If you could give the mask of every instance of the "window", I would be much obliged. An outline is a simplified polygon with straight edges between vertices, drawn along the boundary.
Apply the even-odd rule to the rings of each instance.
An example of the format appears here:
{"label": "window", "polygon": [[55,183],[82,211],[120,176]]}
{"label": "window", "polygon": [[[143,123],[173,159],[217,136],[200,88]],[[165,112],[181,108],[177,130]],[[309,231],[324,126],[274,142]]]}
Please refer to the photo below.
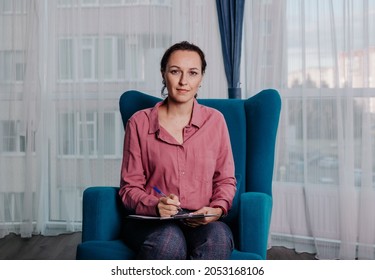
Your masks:
{"label": "window", "polygon": [[88,112],[85,116],[82,116],[82,114],[78,114],[79,118],[78,123],[79,131],[78,136],[79,146],[79,152],[77,152],[81,155],[85,154],[94,155],[97,153],[97,126],[96,113],[92,112]]}
{"label": "window", "polygon": [[62,80],[72,80],[74,75],[73,72],[73,63],[74,59],[73,48],[73,39],[61,39],[59,40],[58,59],[58,71],[59,79]]}
{"label": "window", "polygon": [[107,112],[109,113],[104,113],[104,149],[104,154],[109,155],[115,155],[116,153],[116,135],[115,130],[116,132],[115,125],[115,116],[114,112]]}
{"label": "window", "polygon": [[[21,135],[21,121],[17,120],[1,120],[1,128],[1,152],[6,153],[23,153],[26,151],[27,139],[25,135]],[[33,132],[33,137],[32,141],[33,145],[32,151],[35,152],[35,135]]]}
{"label": "window", "polygon": [[0,82],[21,82],[24,80],[25,64],[25,55],[24,51],[0,51]]}
{"label": "window", "polygon": [[8,152],[15,152],[17,149],[17,131],[16,126],[17,128],[17,123],[14,121],[2,121],[2,129],[3,141],[2,150]]}
{"label": "window", "polygon": [[[59,143],[59,155],[63,156],[76,155],[83,155],[87,154],[91,156],[96,156],[99,152],[99,146],[103,147],[101,152],[106,156],[121,156],[122,141],[123,135],[123,127],[118,112],[110,111],[112,112],[104,112],[101,121],[98,118],[98,112],[87,112],[84,116],[80,113],[60,113],[58,117]],[[100,145],[97,143],[103,143]]]}
{"label": "window", "polygon": [[123,140],[124,132],[122,121],[119,112],[104,112],[104,126],[103,130],[104,130],[103,138],[104,145],[103,149],[104,151],[104,155],[111,156],[115,156],[122,157],[122,144]]}
{"label": "window", "polygon": [[96,125],[97,127],[96,113],[92,112],[88,112],[84,117],[79,113],[60,113],[59,118],[59,155],[82,155],[84,154],[95,155],[97,151],[96,146],[97,140],[97,136]]}
{"label": "window", "polygon": [[143,40],[135,36],[128,36],[124,37],[118,38],[118,78],[122,79],[126,78],[127,81],[141,81],[145,79],[145,55],[147,51],[143,44]]}
{"label": "window", "polygon": [[97,51],[98,47],[97,42],[98,41],[93,38],[87,38],[82,40],[82,71],[82,75],[84,80],[93,80],[97,79],[97,60],[96,62],[97,55]]}
{"label": "window", "polygon": [[58,119],[59,135],[58,140],[59,138],[59,154],[62,155],[73,155],[76,153],[75,144],[76,135],[75,126],[75,117],[73,113],[60,113]]}
{"label": "window", "polygon": [[115,78],[116,69],[115,68],[116,63],[115,48],[115,38],[105,38],[103,41],[103,57],[106,58],[102,60],[103,62],[103,78],[106,80],[110,80]]}
{"label": "window", "polygon": [[[104,80],[108,81],[117,79],[117,52],[116,45],[117,37],[105,37],[99,42],[99,38],[86,38],[82,40],[82,57],[83,79],[87,81],[92,80],[94,81],[99,80]],[[102,49],[101,53],[99,53],[99,49]],[[100,42],[102,45],[98,46]]]}

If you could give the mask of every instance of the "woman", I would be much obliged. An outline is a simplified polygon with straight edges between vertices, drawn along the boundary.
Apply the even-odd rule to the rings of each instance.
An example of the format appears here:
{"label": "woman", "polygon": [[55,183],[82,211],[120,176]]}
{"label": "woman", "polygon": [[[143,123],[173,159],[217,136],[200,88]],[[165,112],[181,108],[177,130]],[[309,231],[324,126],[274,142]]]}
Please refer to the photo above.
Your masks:
{"label": "woman", "polygon": [[[151,108],[137,112],[129,120],[126,127],[121,177],[120,195],[125,206],[140,215],[151,215],[165,217],[175,215],[181,208],[195,213],[212,214],[217,215],[196,219],[189,219],[182,221],[159,221],[125,219],[124,241],[136,251],[138,259],[228,259],[233,249],[233,239],[231,231],[226,224],[219,220],[221,216],[226,215],[231,207],[236,188],[233,157],[228,132],[224,118],[221,113],[214,109],[199,104],[196,98],[206,67],[205,55],[200,48],[187,42],[181,42],[170,47],[161,59],[161,73],[163,80],[163,91],[167,89],[167,98]],[[153,188],[156,186],[166,196],[162,196]]]}

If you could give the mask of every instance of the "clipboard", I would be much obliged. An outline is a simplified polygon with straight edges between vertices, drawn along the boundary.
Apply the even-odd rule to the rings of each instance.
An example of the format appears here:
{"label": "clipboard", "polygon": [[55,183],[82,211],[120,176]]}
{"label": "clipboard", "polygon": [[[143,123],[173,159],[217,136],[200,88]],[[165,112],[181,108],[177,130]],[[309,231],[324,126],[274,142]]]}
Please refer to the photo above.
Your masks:
{"label": "clipboard", "polygon": [[127,218],[137,219],[148,220],[174,220],[189,219],[200,218],[209,217],[220,216],[217,214],[199,214],[187,213],[183,213],[181,214],[177,214],[172,216],[166,217],[153,216],[137,215],[128,215]]}

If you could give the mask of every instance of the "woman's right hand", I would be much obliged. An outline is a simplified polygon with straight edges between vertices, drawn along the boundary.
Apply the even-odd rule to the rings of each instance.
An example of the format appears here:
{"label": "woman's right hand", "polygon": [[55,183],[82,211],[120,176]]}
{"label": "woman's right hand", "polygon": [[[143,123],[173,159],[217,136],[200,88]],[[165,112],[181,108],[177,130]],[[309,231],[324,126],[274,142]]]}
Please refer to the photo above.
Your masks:
{"label": "woman's right hand", "polygon": [[169,217],[178,213],[180,205],[179,199],[176,195],[172,194],[168,195],[170,196],[160,198],[158,203],[157,206],[159,214],[162,217]]}

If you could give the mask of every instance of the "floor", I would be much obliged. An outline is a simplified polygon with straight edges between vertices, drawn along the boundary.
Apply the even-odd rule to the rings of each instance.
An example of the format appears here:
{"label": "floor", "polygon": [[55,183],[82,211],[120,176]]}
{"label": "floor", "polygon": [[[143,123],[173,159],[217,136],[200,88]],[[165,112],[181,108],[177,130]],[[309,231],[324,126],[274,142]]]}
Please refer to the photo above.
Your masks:
{"label": "floor", "polygon": [[[20,236],[14,234],[10,234],[0,240],[0,260],[75,260],[76,248],[81,240],[81,232],[76,233],[68,234],[63,234],[56,236],[46,236],[36,235],[31,238],[26,239],[20,238]],[[282,247],[272,247],[267,254],[267,258],[270,260],[315,260],[315,255],[305,253],[299,254],[293,250]]]}

